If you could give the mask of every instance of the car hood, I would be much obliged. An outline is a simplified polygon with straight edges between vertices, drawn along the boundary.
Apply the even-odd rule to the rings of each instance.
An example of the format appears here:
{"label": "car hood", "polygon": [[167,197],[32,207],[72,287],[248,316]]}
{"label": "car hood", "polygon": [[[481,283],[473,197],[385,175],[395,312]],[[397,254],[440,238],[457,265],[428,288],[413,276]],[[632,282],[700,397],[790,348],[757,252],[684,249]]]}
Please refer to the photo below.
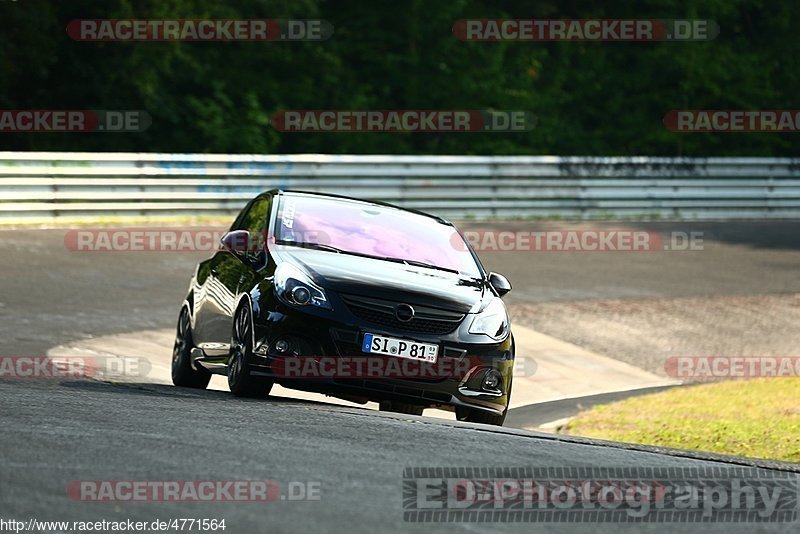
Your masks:
{"label": "car hood", "polygon": [[449,272],[347,254],[283,246],[275,246],[277,254],[282,261],[289,261],[301,267],[324,288],[343,294],[359,295],[434,307],[466,313],[477,311],[485,295],[485,285],[465,276]]}

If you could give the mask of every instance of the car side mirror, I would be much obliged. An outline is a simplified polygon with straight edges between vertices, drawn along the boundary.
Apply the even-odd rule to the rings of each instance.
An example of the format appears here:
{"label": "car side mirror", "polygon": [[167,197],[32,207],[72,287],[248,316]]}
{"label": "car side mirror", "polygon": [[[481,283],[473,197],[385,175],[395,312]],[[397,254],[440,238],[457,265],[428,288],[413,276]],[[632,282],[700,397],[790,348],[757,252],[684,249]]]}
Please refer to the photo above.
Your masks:
{"label": "car side mirror", "polygon": [[506,277],[500,274],[494,272],[490,272],[488,277],[488,281],[490,285],[494,288],[498,295],[502,297],[512,289],[512,287],[510,283]]}
{"label": "car side mirror", "polygon": [[220,242],[224,249],[239,257],[244,257],[248,255],[250,244],[250,233],[245,230],[237,230],[225,233],[220,241]]}

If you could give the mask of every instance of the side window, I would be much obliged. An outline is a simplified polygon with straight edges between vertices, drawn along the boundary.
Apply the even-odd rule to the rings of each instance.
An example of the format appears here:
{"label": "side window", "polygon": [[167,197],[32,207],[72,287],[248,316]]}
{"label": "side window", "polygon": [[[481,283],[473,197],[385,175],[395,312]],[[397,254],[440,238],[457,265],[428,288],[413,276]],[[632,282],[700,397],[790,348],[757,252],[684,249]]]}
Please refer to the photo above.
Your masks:
{"label": "side window", "polygon": [[240,229],[249,231],[252,236],[264,233],[266,229],[267,217],[269,213],[270,201],[268,198],[259,199],[253,203],[242,220]]}
{"label": "side window", "polygon": [[228,231],[232,231],[244,229],[242,225],[243,222],[250,209],[255,202],[256,201],[252,200],[245,205],[245,206],[237,215],[234,221],[230,227]]}
{"label": "side window", "polygon": [[233,229],[238,230],[247,230],[250,235],[250,241],[248,244],[248,255],[252,256],[254,260],[260,261],[265,248],[267,233],[267,220],[270,212],[271,202],[271,198],[262,198],[254,201],[250,205],[237,220]]}

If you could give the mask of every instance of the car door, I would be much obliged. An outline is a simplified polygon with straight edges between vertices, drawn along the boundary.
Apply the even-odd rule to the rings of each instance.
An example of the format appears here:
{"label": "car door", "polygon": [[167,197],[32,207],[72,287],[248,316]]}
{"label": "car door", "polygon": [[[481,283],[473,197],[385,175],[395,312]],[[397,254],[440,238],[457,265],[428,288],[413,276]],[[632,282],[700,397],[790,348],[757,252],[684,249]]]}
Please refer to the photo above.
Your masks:
{"label": "car door", "polygon": [[250,234],[251,245],[248,258],[244,262],[247,268],[243,269],[238,284],[238,295],[248,292],[260,282],[265,273],[265,268],[269,259],[266,243],[272,207],[272,197],[266,197],[265,201],[254,207],[250,217],[245,221],[246,229]]}
{"label": "car door", "polygon": [[[203,301],[197,318],[199,338],[198,345],[210,357],[219,356],[224,358],[228,355],[231,336],[233,316],[235,312],[241,282],[248,277],[253,270],[253,263],[256,259],[256,253],[249,250],[236,253],[221,249],[203,267],[205,281],[202,286]],[[264,227],[270,204],[270,197],[261,197],[250,203],[230,229],[250,231],[252,243],[261,242],[261,233]]]}
{"label": "car door", "polygon": [[[193,336],[194,344],[208,353],[221,352],[213,347],[211,332],[216,318],[219,314],[220,306],[213,292],[218,282],[216,275],[219,270],[218,266],[229,253],[220,249],[210,258],[202,262],[198,266],[194,280],[193,301],[193,313],[194,317]],[[232,231],[239,228],[247,213],[256,199],[253,199],[241,210],[228,231]]]}

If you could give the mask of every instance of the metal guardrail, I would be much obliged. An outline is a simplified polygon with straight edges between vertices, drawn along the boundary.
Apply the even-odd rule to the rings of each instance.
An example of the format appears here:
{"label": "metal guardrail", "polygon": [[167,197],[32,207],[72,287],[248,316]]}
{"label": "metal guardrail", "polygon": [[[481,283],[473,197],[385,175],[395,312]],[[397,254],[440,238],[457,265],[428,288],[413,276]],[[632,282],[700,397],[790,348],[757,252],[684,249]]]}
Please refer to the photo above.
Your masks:
{"label": "metal guardrail", "polygon": [[105,219],[117,216],[229,215],[239,210],[246,201],[265,189],[282,188],[329,192],[386,201],[435,213],[453,219],[539,217],[576,218],[762,219],[800,218],[800,159],[778,158],[709,158],[501,156],[217,155],[128,153],[86,153],[0,152],[0,221],[79,219]]}

